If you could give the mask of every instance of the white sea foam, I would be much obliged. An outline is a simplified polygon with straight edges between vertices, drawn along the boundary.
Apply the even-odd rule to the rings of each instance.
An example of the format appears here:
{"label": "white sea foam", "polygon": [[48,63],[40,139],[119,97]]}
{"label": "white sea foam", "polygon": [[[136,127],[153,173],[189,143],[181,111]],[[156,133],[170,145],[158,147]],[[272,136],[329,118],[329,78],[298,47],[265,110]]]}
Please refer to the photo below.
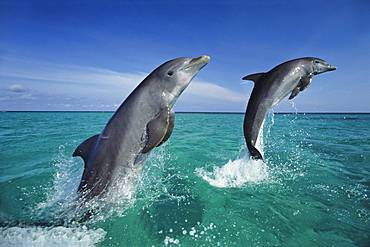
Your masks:
{"label": "white sea foam", "polygon": [[[90,229],[83,225],[76,225],[72,227],[58,226],[43,227],[39,226],[11,226],[0,228],[0,247],[10,246],[14,247],[33,246],[93,246],[102,241],[107,233],[102,228],[94,229]],[[45,190],[46,196],[46,200],[29,209],[30,217],[39,219],[41,223],[44,221],[49,223],[55,219],[67,220],[69,211],[75,204],[76,192],[82,168],[78,168],[72,159],[68,157],[64,154],[64,145],[60,147],[60,155],[55,159],[54,164],[56,168],[56,172],[53,185]],[[62,219],[60,217],[67,217]]]}
{"label": "white sea foam", "polygon": [[50,188],[46,189],[46,200],[38,204],[33,211],[38,212],[38,218],[57,214],[59,219],[63,218],[66,222],[73,221],[77,218],[86,213],[86,210],[90,210],[98,212],[98,214],[88,220],[88,223],[93,223],[98,221],[102,221],[113,215],[118,216],[122,216],[125,210],[132,205],[134,199],[133,197],[134,191],[132,186],[125,183],[123,186],[113,185],[110,192],[106,196],[107,202],[105,204],[101,199],[91,200],[87,203],[81,204],[78,200],[77,190],[83,170],[82,160],[76,160],[65,153],[65,147],[71,144],[66,144],[59,147],[60,152],[58,157],[55,159],[54,164],[56,171],[53,184]]}
{"label": "white sea foam", "polygon": [[21,228],[23,227],[16,227],[4,228],[0,230],[0,246],[7,246],[18,247],[28,246],[30,247],[35,246],[39,247],[46,246],[93,246],[103,240],[107,232],[100,228],[96,229],[89,229],[85,226],[78,228],[68,228],[59,226],[61,227],[48,228],[36,227]]}
{"label": "white sea foam", "polygon": [[197,168],[196,173],[205,180],[211,185],[217,187],[240,187],[247,183],[257,183],[267,179],[269,175],[268,170],[268,166],[261,160],[253,160],[249,158],[249,155],[245,155],[240,158],[234,161],[230,161],[221,167],[215,166],[213,171],[210,172],[205,170],[202,168]]}
{"label": "white sea foam", "polygon": [[[263,160],[254,160],[250,158],[249,150],[245,150],[247,151],[242,152],[241,156],[237,159],[233,161],[229,159],[229,162],[222,166],[214,166],[214,170],[210,172],[205,170],[202,168],[197,168],[196,171],[197,175],[201,177],[211,185],[217,187],[227,188],[230,187],[240,187],[248,183],[258,183],[267,179],[269,175],[268,167]],[[272,125],[274,120],[271,110],[268,115],[268,119],[271,124],[267,124],[267,130],[263,131],[266,121],[263,122],[256,144],[256,148],[259,150],[262,155],[264,154],[263,149],[264,149],[263,140],[264,132],[269,133],[269,129]]]}

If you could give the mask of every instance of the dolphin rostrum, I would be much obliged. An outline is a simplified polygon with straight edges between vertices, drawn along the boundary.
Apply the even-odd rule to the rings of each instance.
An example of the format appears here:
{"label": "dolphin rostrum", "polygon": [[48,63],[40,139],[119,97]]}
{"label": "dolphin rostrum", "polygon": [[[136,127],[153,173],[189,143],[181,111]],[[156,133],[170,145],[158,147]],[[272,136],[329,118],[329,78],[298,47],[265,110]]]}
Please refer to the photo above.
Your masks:
{"label": "dolphin rostrum", "polygon": [[244,134],[246,142],[250,155],[254,159],[263,159],[261,154],[255,146],[259,133],[262,124],[268,111],[290,93],[291,93],[289,99],[292,99],[297,96],[299,92],[304,90],[310,85],[313,76],[322,73],[333,70],[337,70],[335,66],[330,65],[325,61],[321,59],[309,57],[291,60],[283,63],[264,73],[251,74],[242,78],[244,80],[249,80],[254,81],[254,86],[248,104],[244,120]]}
{"label": "dolphin rostrum", "polygon": [[142,169],[151,150],[165,142],[171,136],[174,125],[174,114],[173,105],[194,77],[210,60],[210,56],[203,56],[196,58],[178,58],[167,62],[158,67],[141,82],[119,107],[110,119],[101,133],[91,137],[80,144],[76,149],[72,156],[81,156],[85,164],[81,181],[78,188],[79,195],[85,201],[94,198],[102,198],[111,190],[132,184]]}

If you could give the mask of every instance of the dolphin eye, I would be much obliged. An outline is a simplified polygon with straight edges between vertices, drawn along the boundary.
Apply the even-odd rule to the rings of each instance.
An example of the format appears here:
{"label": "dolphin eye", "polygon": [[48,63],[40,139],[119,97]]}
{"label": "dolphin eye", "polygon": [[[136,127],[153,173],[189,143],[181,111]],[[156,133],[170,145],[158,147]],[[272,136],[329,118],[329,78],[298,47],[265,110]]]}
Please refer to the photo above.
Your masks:
{"label": "dolphin eye", "polygon": [[168,71],[167,75],[170,76],[171,76],[175,73],[171,70],[169,71]]}
{"label": "dolphin eye", "polygon": [[321,63],[317,60],[315,60],[315,63]]}

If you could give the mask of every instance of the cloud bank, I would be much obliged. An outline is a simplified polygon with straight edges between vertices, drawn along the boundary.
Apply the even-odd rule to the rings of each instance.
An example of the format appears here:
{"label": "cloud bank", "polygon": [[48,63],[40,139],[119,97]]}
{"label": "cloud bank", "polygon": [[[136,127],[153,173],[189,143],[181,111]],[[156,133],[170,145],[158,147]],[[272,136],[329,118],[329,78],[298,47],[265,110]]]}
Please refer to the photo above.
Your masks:
{"label": "cloud bank", "polygon": [[[14,106],[22,107],[22,105],[28,109],[39,110],[115,110],[137,85],[146,77],[148,73],[144,72],[127,73],[114,71],[107,69],[60,64],[28,60],[17,58],[5,58],[4,66],[0,67],[0,77],[1,81],[18,82],[12,83],[0,92],[0,98],[2,101],[4,110],[13,110]],[[244,104],[246,99],[246,95],[233,91],[210,82],[206,82],[195,78],[183,94],[188,95],[176,104],[177,107],[184,111],[207,111],[206,106],[211,104],[214,109],[222,111],[223,106],[231,105],[240,103]]]}

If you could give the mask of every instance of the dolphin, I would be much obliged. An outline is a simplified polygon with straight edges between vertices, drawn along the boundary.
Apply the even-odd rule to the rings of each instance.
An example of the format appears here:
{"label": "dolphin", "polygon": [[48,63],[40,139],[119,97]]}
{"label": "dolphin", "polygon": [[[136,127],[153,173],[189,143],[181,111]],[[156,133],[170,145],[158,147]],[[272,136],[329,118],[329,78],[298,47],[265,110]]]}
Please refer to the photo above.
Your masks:
{"label": "dolphin", "polygon": [[202,56],[197,58],[178,58],[167,62],[158,67],[141,82],[124,101],[110,119],[100,134],[91,137],[80,144],[74,152],[72,156],[81,156],[84,162],[84,171],[78,189],[78,193],[83,202],[96,198],[105,199],[115,189],[132,185],[145,164],[150,151],[164,143],[172,133],[174,125],[174,114],[173,105],[181,94],[200,70],[210,61],[210,56]]}
{"label": "dolphin", "polygon": [[289,99],[292,99],[297,96],[299,92],[305,90],[310,84],[314,75],[320,74],[329,71],[336,70],[335,66],[330,65],[325,61],[321,59],[312,57],[305,57],[292,60],[283,63],[277,66],[265,73],[259,73],[248,75],[242,78],[244,80],[250,80],[254,82],[254,86],[248,103],[244,120],[244,134],[246,142],[250,155],[254,159],[263,159],[261,154],[255,147],[260,130],[262,124],[268,111],[278,103],[290,93],[291,93]]}

